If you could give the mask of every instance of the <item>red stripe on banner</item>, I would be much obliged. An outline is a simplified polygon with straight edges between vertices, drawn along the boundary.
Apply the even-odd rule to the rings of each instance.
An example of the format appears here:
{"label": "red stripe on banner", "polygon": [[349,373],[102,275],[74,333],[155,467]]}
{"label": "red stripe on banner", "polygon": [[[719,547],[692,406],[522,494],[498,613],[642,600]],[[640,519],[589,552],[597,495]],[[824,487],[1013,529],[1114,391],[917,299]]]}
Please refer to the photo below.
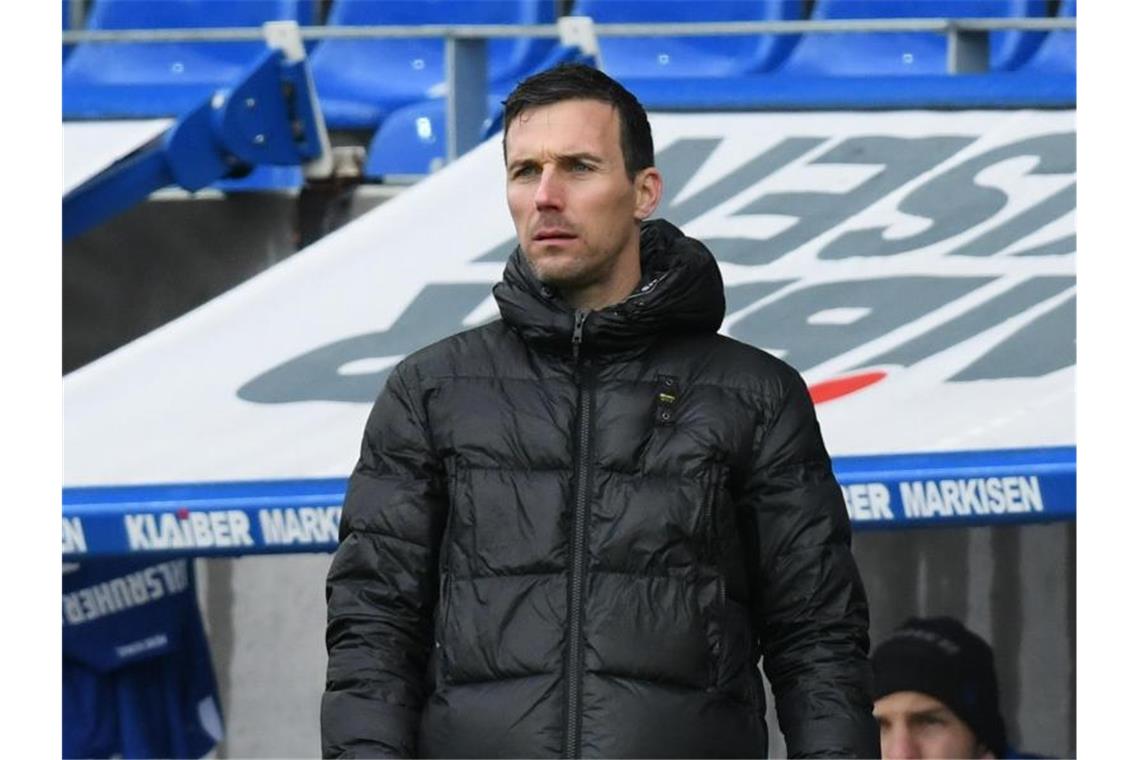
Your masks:
{"label": "red stripe on banner", "polygon": [[875,371],[824,381],[809,387],[809,392],[812,400],[816,405],[848,395],[876,383],[886,377],[886,372],[880,371]]}

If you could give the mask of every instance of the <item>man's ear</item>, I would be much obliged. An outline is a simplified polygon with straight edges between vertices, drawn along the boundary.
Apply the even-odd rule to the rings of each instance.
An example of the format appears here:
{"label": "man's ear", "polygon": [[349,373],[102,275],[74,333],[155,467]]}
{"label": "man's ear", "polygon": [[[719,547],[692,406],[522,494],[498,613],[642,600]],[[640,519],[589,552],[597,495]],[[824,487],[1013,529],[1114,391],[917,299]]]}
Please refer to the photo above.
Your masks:
{"label": "man's ear", "polygon": [[660,173],[656,167],[648,167],[638,172],[634,179],[635,199],[635,209],[634,216],[639,222],[644,220],[652,214],[661,200],[663,189],[663,180]]}

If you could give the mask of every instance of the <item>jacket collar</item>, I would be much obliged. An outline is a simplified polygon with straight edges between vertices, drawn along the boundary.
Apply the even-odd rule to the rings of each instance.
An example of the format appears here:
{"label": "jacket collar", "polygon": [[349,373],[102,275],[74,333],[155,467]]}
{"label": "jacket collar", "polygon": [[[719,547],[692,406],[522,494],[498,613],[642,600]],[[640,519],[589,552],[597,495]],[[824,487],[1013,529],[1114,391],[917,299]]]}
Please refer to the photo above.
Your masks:
{"label": "jacket collar", "polygon": [[[631,294],[621,302],[591,313],[585,322],[582,345],[586,353],[614,353],[640,348],[662,333],[716,332],[725,314],[724,288],[719,269],[712,255],[702,243],[686,236],[676,227],[663,219],[642,223],[640,238],[642,280]],[[503,320],[527,341],[544,349],[569,352],[574,328],[574,309],[551,288],[538,281],[517,245],[507,264],[503,279],[493,289]]]}

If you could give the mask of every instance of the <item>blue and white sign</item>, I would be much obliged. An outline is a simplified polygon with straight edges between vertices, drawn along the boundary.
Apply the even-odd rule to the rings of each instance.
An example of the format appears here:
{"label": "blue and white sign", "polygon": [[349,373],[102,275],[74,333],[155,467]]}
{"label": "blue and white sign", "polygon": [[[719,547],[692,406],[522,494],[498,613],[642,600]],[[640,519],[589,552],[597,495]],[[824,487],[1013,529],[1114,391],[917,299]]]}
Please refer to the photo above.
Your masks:
{"label": "blue and white sign", "polygon": [[[1073,111],[656,114],[651,117],[667,193],[658,213],[707,243],[721,262],[729,310],[721,332],[771,351],[799,369],[809,384],[855,528],[1072,519],[1075,513],[1075,128]],[[69,555],[139,552],[250,553],[331,549],[344,481],[356,459],[365,418],[389,371],[407,352],[498,315],[490,291],[513,244],[499,143],[494,139],[388,203],[221,297],[65,378],[64,552]]]}

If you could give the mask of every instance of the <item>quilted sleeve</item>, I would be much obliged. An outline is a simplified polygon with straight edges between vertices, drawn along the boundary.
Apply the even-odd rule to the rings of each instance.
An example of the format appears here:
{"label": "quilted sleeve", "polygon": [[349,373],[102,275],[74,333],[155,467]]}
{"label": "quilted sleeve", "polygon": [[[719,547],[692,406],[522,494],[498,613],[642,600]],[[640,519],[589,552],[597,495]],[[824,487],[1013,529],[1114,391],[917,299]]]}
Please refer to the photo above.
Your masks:
{"label": "quilted sleeve", "polygon": [[426,691],[425,674],[432,643],[432,617],[437,594],[437,556],[447,500],[442,466],[433,449],[422,395],[417,389],[413,372],[402,363],[391,375],[366,424],[360,458],[349,481],[340,524],[340,542],[327,576],[326,595],[328,611],[326,638],[328,661],[326,686],[320,707],[323,757],[415,757],[419,718]]}
{"label": "quilted sleeve", "polygon": [[745,540],[751,556],[750,566],[753,630],[758,633],[765,671],[773,687],[780,726],[785,736],[789,757],[880,757],[878,729],[872,715],[871,676],[868,655],[868,608],[864,588],[850,549],[851,530],[842,494],[834,476],[807,388],[798,373],[789,370],[783,381],[783,398],[757,428],[751,472],[745,488]]}

